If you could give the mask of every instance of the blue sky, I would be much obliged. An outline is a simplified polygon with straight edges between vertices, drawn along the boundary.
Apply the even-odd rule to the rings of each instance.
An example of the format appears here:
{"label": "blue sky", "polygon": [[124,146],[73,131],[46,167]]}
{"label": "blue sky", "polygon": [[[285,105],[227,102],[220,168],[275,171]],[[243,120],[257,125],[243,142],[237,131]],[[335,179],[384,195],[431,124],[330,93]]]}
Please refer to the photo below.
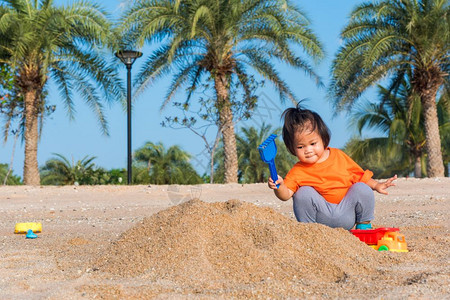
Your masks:
{"label": "blue sky", "polygon": [[[116,168],[126,168],[127,158],[126,113],[118,102],[106,109],[107,120],[109,124],[109,136],[102,135],[95,115],[83,101],[75,101],[76,114],[74,122],[69,120],[58,93],[54,88],[50,88],[49,103],[56,105],[56,111],[45,122],[38,150],[38,161],[40,167],[57,152],[76,162],[87,156],[96,156],[95,163],[107,169]],[[162,142],[167,148],[172,145],[178,145],[193,156],[193,164],[200,174],[207,172],[208,159],[204,150],[205,146],[201,138],[186,129],[165,128],[160,125],[166,116],[179,115],[179,111],[169,106],[161,112],[160,108],[171,77],[167,77],[150,87],[135,100],[132,115],[132,135],[133,151],[148,141]],[[329,0],[296,1],[312,22],[312,28],[324,46],[327,56],[314,69],[328,85],[331,61],[340,44],[339,33],[346,23],[351,10],[362,1],[350,0]],[[355,132],[348,128],[346,116],[342,114],[334,118],[331,104],[326,98],[326,91],[317,87],[314,82],[302,73],[281,65],[279,71],[299,99],[308,98],[307,106],[320,114],[330,128],[332,135],[330,147],[342,147]],[[281,126],[280,115],[283,110],[293,104],[289,103],[281,104],[276,93],[270,84],[266,84],[264,88],[260,88],[257,93],[260,97],[259,107],[252,119],[240,123],[236,126],[258,126],[264,121],[274,128]],[[13,163],[14,174],[22,177],[24,157],[24,145],[18,140]],[[113,16],[119,16],[126,5],[132,1],[109,0],[101,3]],[[10,163],[13,149],[13,137],[10,135],[8,142],[0,145],[0,163]],[[141,64],[150,53],[147,45],[142,51],[145,55],[133,65],[132,74],[136,74]],[[57,0],[57,5],[72,2],[64,0]],[[124,83],[126,79],[126,70],[123,66],[122,73]],[[215,130],[211,128],[208,134],[211,140]],[[182,101],[181,96],[175,100]],[[371,97],[367,93],[366,98]]]}

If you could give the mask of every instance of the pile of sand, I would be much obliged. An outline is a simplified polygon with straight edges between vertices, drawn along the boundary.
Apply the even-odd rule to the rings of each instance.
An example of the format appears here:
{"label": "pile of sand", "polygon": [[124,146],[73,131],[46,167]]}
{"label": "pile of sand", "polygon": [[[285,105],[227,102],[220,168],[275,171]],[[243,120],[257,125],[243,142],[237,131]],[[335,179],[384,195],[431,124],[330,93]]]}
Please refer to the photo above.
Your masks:
{"label": "pile of sand", "polygon": [[218,287],[224,287],[229,284],[246,284],[267,281],[337,282],[353,275],[359,276],[376,272],[380,262],[380,255],[374,250],[362,243],[345,229],[334,229],[318,224],[301,224],[270,209],[237,200],[215,203],[206,203],[199,200],[192,200],[145,218],[141,223],[122,234],[95,264],[95,269],[124,277],[135,276],[157,281],[163,280],[179,285]]}

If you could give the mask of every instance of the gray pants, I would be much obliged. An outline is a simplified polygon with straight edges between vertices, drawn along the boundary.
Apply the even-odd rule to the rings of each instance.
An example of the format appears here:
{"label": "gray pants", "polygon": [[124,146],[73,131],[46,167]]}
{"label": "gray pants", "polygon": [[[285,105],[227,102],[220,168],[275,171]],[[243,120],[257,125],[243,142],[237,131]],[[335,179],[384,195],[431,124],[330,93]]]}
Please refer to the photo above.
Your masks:
{"label": "gray pants", "polygon": [[309,186],[303,186],[293,195],[293,208],[295,216],[299,222],[312,223],[320,223],[334,228],[341,227],[349,230],[357,223],[373,220],[374,216],[375,197],[371,188],[363,183],[359,182],[352,185],[345,196],[339,204],[330,203],[313,188]]}

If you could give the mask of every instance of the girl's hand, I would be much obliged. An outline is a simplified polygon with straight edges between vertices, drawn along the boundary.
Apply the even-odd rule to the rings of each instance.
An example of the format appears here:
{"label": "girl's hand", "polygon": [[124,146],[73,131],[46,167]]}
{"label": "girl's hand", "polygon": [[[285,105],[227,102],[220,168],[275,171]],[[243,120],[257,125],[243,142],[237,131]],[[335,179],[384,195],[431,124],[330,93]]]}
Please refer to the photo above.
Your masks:
{"label": "girl's hand", "polygon": [[396,175],[383,182],[378,182],[373,189],[382,194],[388,195],[387,194],[389,193],[385,190],[388,188],[396,185],[393,181],[397,179],[397,175]]}
{"label": "girl's hand", "polygon": [[[286,186],[282,177],[278,176],[278,178],[276,182],[274,182],[270,177],[268,183],[269,188],[273,189],[275,194],[280,200],[284,201],[288,200],[293,197],[294,192],[288,188]],[[279,185],[278,189],[277,185]]]}
{"label": "girl's hand", "polygon": [[269,179],[268,184],[269,188],[276,190],[277,189],[277,185],[281,185],[284,181],[283,178],[278,175],[278,179],[275,183],[271,177],[269,177]]}

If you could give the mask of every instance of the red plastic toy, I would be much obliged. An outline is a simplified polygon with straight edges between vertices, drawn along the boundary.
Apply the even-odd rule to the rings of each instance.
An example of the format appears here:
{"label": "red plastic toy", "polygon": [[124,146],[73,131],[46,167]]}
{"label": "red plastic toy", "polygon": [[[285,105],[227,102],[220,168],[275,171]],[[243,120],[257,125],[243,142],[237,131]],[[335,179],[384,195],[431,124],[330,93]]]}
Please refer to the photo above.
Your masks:
{"label": "red plastic toy", "polygon": [[392,228],[382,227],[380,228],[363,230],[359,229],[350,230],[351,233],[370,246],[379,251],[408,252],[406,243],[404,235],[399,233],[399,228]]}

